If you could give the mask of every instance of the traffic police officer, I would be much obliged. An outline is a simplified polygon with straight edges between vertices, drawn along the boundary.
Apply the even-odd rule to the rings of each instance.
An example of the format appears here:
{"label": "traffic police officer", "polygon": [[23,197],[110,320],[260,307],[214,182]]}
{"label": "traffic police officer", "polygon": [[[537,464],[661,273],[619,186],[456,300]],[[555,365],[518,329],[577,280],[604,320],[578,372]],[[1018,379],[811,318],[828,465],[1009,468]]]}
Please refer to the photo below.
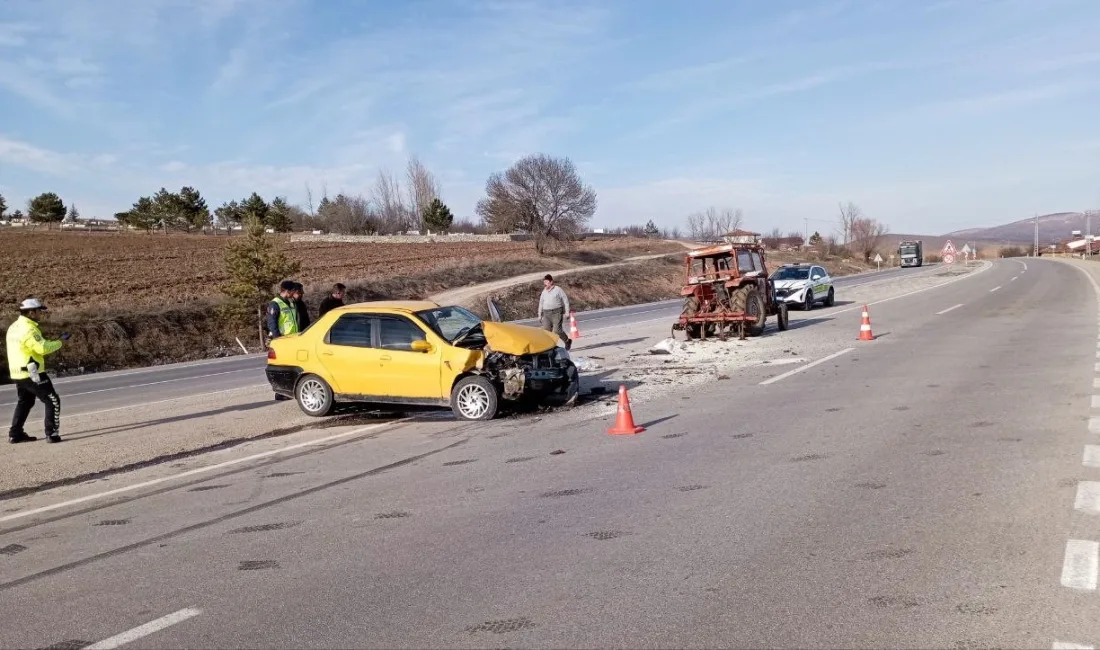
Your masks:
{"label": "traffic police officer", "polygon": [[27,435],[23,428],[36,399],[42,401],[45,406],[44,430],[48,443],[62,442],[59,435],[60,421],[60,399],[45,371],[45,357],[59,350],[70,335],[64,332],[58,340],[48,340],[42,336],[38,323],[47,308],[38,299],[31,297],[22,302],[19,309],[20,317],[7,328],[6,343],[10,376],[16,385],[17,399],[8,436],[10,443],[33,441],[37,438]]}
{"label": "traffic police officer", "polygon": [[271,339],[299,332],[299,320],[294,300],[292,296],[297,284],[291,280],[284,280],[280,285],[279,295],[269,303],[266,312],[266,326],[270,340]]}

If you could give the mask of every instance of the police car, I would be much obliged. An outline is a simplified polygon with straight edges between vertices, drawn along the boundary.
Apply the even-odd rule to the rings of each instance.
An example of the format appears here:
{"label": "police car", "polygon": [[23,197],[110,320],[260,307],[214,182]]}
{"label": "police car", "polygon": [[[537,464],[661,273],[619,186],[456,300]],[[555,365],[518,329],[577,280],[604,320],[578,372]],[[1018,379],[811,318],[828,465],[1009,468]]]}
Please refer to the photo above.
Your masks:
{"label": "police car", "polygon": [[777,300],[791,304],[799,304],[806,310],[812,309],[815,303],[821,302],[826,306],[833,306],[835,299],[833,280],[824,267],[814,264],[799,263],[782,265],[772,276],[774,283]]}

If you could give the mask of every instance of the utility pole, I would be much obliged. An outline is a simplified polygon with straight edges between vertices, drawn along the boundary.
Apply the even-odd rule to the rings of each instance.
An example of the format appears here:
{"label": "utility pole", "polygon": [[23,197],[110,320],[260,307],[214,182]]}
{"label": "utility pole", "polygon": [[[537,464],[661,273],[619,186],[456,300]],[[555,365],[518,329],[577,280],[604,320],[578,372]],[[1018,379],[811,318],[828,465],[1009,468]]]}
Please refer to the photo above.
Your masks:
{"label": "utility pole", "polygon": [[810,236],[809,231],[808,218],[804,218],[805,231],[805,235],[803,247],[804,249],[809,246],[809,240]]}
{"label": "utility pole", "polygon": [[1091,235],[1091,218],[1092,214],[1091,210],[1086,210],[1085,214],[1086,218],[1086,255],[1091,257],[1092,240]]}
{"label": "utility pole", "polygon": [[1039,248],[1039,242],[1038,215],[1039,214],[1035,213],[1034,218],[1034,245],[1033,256],[1038,258]]}

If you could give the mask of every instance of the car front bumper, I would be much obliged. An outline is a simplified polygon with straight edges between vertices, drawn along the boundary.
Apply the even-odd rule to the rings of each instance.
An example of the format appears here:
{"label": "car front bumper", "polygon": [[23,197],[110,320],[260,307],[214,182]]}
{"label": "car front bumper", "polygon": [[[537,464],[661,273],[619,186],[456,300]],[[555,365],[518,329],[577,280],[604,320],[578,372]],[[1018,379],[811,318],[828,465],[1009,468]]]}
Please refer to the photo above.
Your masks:
{"label": "car front bumper", "polygon": [[806,293],[809,287],[800,287],[802,288],[790,289],[776,289],[775,292],[777,301],[780,301],[788,303],[801,303],[805,301]]}

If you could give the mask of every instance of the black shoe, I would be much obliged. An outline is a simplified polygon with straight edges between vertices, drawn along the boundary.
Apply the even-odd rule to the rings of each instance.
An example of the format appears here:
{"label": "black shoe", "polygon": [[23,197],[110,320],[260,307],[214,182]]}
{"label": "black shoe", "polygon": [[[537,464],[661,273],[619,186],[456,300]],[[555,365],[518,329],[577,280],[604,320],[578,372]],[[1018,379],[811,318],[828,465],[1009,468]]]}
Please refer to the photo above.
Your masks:
{"label": "black shoe", "polygon": [[61,438],[57,433],[52,435],[47,435],[46,440],[49,443],[58,443],[62,442]]}
{"label": "black shoe", "polygon": [[37,437],[31,436],[24,434],[13,436],[9,436],[9,443],[14,444],[33,441],[37,440]]}

